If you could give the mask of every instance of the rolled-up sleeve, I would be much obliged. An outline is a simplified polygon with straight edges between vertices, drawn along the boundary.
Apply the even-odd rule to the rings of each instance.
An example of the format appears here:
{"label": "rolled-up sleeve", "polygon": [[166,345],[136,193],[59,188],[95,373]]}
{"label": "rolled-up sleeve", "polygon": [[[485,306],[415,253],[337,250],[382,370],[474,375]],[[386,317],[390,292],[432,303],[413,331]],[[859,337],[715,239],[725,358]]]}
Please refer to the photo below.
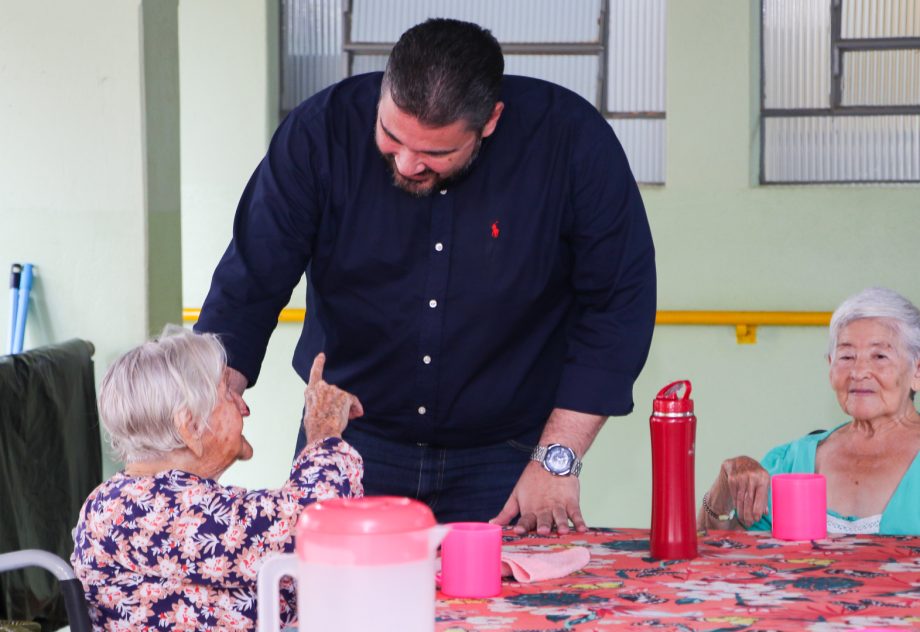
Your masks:
{"label": "rolled-up sleeve", "polygon": [[656,275],[654,247],[644,206],[621,146],[607,123],[602,121],[584,132],[590,139],[577,145],[572,166],[574,220],[571,240],[574,262],[571,280],[576,296],[576,315],[568,337],[566,358],[556,398],[557,407],[601,415],[625,415],[633,410],[633,385],[646,361],[653,333],[656,307]]}
{"label": "rolled-up sleeve", "polygon": [[319,212],[316,171],[323,160],[313,149],[317,144],[303,118],[308,116],[295,111],[284,121],[275,134],[265,157],[255,170],[244,191],[235,214],[232,239],[216,269],[195,330],[217,334],[227,349],[229,365],[247,377],[250,386],[256,383],[269,339],[276,325],[280,311],[287,304],[309,261]]}

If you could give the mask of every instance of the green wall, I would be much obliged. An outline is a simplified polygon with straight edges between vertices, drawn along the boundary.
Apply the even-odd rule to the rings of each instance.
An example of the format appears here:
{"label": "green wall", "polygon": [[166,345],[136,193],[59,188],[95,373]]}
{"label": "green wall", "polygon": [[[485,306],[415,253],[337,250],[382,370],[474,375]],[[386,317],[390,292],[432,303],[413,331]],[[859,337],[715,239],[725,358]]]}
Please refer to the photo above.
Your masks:
{"label": "green wall", "polygon": [[[888,285],[920,303],[913,252],[920,229],[920,186],[757,186],[759,80],[758,1],[701,0],[668,4],[667,184],[642,189],[658,251],[660,309],[831,311],[845,297],[872,283]],[[760,327],[756,345],[737,345],[733,327],[657,327],[649,360],[635,390],[636,411],[628,417],[611,420],[588,455],[583,476],[583,510],[594,525],[648,526],[651,479],[647,420],[655,392],[671,380],[691,378],[698,415],[697,486],[700,495],[716,474],[721,460],[744,452],[758,457],[775,444],[844,420],[827,382],[826,331],[816,327]],[[201,1],[180,3],[182,125],[183,289],[185,306],[201,306],[215,264],[228,240],[235,205],[249,175],[262,156],[275,121],[273,55],[277,48],[271,3]],[[228,471],[226,481],[251,486],[271,486],[281,483],[291,460],[304,387],[289,365],[300,326],[281,324],[274,334],[259,383],[247,396],[253,411],[245,430],[255,448],[255,458]],[[303,287],[295,290],[292,306],[303,306]]]}
{"label": "green wall", "polygon": [[[94,342],[97,379],[113,359],[170,321],[178,320],[180,312],[179,206],[177,0],[87,0],[77,3],[55,3],[52,16],[46,3],[0,0],[0,266],[29,261],[37,266],[25,338],[26,349],[77,337]],[[4,336],[8,327],[9,307],[5,300],[0,322]],[[105,474],[113,472],[115,463],[105,462]]]}

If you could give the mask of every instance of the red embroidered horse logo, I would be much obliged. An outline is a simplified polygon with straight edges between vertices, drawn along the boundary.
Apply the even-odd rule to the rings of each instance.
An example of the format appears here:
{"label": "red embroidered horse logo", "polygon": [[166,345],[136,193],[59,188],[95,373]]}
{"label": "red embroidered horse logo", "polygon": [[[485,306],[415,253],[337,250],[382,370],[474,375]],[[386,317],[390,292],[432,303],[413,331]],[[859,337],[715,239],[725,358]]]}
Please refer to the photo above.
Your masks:
{"label": "red embroidered horse logo", "polygon": [[499,224],[498,220],[495,220],[491,226],[491,236],[493,239],[497,239],[500,233]]}

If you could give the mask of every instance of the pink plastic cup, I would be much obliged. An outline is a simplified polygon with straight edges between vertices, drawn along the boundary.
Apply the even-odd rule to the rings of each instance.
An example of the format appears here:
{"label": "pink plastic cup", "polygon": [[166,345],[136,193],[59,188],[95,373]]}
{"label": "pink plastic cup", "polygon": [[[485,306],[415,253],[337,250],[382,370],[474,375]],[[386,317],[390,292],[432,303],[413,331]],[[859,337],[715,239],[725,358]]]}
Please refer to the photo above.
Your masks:
{"label": "pink plastic cup", "polygon": [[824,476],[819,474],[792,473],[774,475],[771,480],[772,492],[772,528],[773,536],[778,539],[798,541],[821,539],[827,537],[827,518],[826,481]]}
{"label": "pink plastic cup", "polygon": [[442,565],[440,579],[442,593],[454,597],[477,598],[493,597],[501,593],[501,551],[502,537],[500,525],[476,522],[449,523],[450,529],[441,546]]}

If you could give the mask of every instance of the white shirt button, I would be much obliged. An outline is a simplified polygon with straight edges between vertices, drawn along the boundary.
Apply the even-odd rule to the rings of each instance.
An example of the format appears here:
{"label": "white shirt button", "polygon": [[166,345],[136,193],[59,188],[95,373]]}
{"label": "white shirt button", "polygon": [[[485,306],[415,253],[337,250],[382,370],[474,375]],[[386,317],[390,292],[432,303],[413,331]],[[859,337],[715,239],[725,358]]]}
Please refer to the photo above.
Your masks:
{"label": "white shirt button", "polygon": [[447,192],[446,188],[439,191],[441,195],[445,195]]}
{"label": "white shirt button", "polygon": [[427,414],[426,413],[427,411],[425,407],[424,406],[420,406],[418,409],[418,413],[421,415]]}
{"label": "white shirt button", "polygon": [[432,308],[436,308],[437,306],[437,301],[433,299],[429,301],[429,307]]}
{"label": "white shirt button", "polygon": [[424,355],[422,359],[423,361],[426,365],[431,363],[431,359],[432,360],[430,355]]}
{"label": "white shirt button", "polygon": [[441,252],[443,249],[443,244],[440,242],[439,242],[435,244],[435,250],[439,252]]}

